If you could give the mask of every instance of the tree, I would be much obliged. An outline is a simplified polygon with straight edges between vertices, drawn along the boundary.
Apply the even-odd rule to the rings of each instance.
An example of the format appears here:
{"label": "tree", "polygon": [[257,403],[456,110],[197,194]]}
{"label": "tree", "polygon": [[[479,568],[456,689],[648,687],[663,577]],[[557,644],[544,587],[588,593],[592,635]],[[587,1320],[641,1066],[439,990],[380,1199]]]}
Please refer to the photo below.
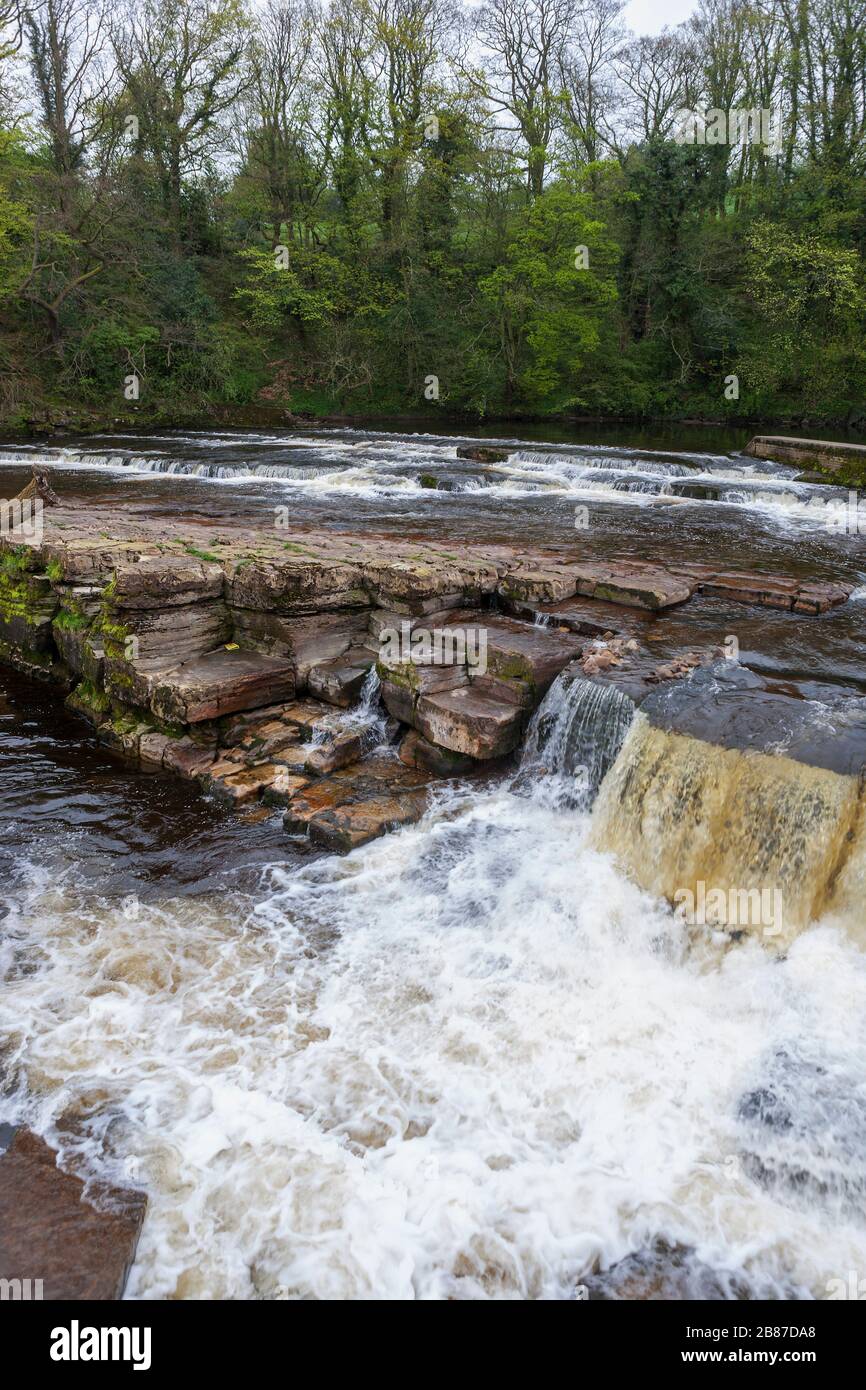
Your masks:
{"label": "tree", "polygon": [[240,0],[134,0],[112,34],[116,63],[125,85],[124,101],[137,124],[136,145],[153,161],[161,190],[165,214],[177,240],[182,236],[182,180],[203,173],[215,151],[215,142],[222,133],[220,123],[250,84],[251,76],[245,60],[250,23]]}

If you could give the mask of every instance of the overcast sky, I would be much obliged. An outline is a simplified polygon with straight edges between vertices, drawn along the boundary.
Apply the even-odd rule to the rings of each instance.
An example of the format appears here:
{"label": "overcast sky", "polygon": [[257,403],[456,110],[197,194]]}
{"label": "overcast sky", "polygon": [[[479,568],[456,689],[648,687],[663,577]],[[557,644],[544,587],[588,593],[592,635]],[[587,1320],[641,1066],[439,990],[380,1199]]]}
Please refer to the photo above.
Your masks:
{"label": "overcast sky", "polygon": [[630,28],[638,34],[658,33],[665,25],[674,25],[686,19],[695,8],[694,0],[630,0],[626,7],[625,16]]}

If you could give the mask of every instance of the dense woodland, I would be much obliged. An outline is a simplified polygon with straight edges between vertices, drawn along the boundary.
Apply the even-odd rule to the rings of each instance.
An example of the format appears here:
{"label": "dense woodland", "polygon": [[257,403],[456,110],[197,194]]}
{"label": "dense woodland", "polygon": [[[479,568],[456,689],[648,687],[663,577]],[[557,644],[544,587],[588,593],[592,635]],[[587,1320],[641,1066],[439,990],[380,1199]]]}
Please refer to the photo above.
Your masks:
{"label": "dense woodland", "polygon": [[[619,0],[490,0],[477,8],[444,0],[51,0],[32,5],[0,0],[0,423],[9,428],[47,419],[181,421],[219,411],[404,412],[502,416],[566,414],[768,419],[866,425],[866,0],[702,0],[690,22],[648,38],[627,32]],[[679,111],[773,109],[777,137],[770,146],[756,134],[720,144],[698,119],[690,142],[675,138]]]}

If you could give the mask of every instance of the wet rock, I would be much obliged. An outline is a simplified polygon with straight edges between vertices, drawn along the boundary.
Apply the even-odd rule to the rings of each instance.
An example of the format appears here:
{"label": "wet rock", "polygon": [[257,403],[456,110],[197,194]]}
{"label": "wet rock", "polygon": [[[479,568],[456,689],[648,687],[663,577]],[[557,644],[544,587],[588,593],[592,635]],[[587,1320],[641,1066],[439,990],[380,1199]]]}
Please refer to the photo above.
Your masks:
{"label": "wet rock", "polygon": [[866,1102],[860,1077],[851,1075],[845,1063],[833,1058],[819,1060],[782,1047],[769,1059],[763,1080],[743,1096],[738,1108],[743,1166],[751,1179],[771,1189],[786,1188],[811,1200],[830,1200],[861,1217],[866,1189]]}
{"label": "wet rock", "polygon": [[679,1301],[688,1300],[713,1301],[745,1299],[756,1296],[742,1275],[713,1269],[696,1259],[694,1251],[686,1247],[660,1241],[647,1249],[632,1253],[603,1273],[593,1274],[583,1281],[590,1301]]}
{"label": "wet rock", "polygon": [[424,774],[406,767],[390,753],[373,753],[357,763],[342,769],[332,777],[313,783],[291,801],[284,819],[285,828],[292,834],[308,834],[313,843],[334,851],[344,852],[378,837],[387,831],[420,819],[427,807],[427,789],[430,779]]}
{"label": "wet rock", "polygon": [[400,760],[408,767],[428,772],[438,777],[454,777],[463,775],[477,766],[471,757],[432,744],[414,729],[405,735],[400,745],[399,752]]}
{"label": "wet rock", "polygon": [[596,599],[577,596],[558,603],[544,603],[533,600],[519,600],[509,597],[503,599],[504,610],[520,619],[553,629],[561,628],[590,637],[621,634],[634,635],[645,630],[647,623],[652,621],[649,613],[634,607],[630,608]]}
{"label": "wet rock", "polygon": [[532,601],[540,603],[555,603],[576,595],[579,575],[572,569],[552,567],[546,568],[522,568],[509,572],[499,586],[499,596],[516,601]]}
{"label": "wet rock", "polygon": [[116,1300],[121,1297],[134,1256],[146,1208],[146,1197],[142,1192],[103,1185],[86,1190],[79,1179],[58,1169],[55,1152],[40,1138],[25,1128],[18,1130],[7,1152],[0,1157],[0,1279],[42,1280],[45,1300]]}
{"label": "wet rock", "polygon": [[290,755],[294,752],[300,736],[297,728],[277,717],[260,723],[251,724],[248,728],[242,742],[233,744],[234,756],[240,757],[247,765],[269,761],[283,761],[283,755],[287,750]]}
{"label": "wet rock", "polygon": [[165,768],[187,778],[195,778],[212,766],[217,756],[215,741],[213,747],[207,748],[188,738],[170,739],[164,748],[162,764]]}
{"label": "wet rock", "polygon": [[[681,655],[670,662],[657,666],[647,677],[648,682],[655,683],[683,678],[704,661],[704,656],[698,652],[692,652]],[[721,658],[723,653],[717,649],[713,654],[715,659]]]}
{"label": "wet rock", "polygon": [[392,717],[401,723],[410,725],[414,722],[417,691],[405,683],[391,680],[387,675],[383,674],[380,666],[380,687],[381,697],[386,708]]}
{"label": "wet rock", "polygon": [[465,445],[457,447],[456,457],[472,461],[485,463],[504,462],[509,458],[511,450],[484,445]]}
{"label": "wet rock", "polygon": [[420,696],[414,711],[414,723],[429,742],[476,759],[489,759],[503,756],[515,749],[520,740],[525,722],[525,711],[520,706],[469,686],[437,694]]}
{"label": "wet rock", "polygon": [[[486,676],[522,685],[528,697],[520,702],[530,705],[536,704],[562,669],[572,661],[581,649],[581,642],[570,633],[563,633],[500,616],[493,616],[464,627],[467,636],[476,636],[475,649],[482,650],[482,638],[486,648]],[[470,667],[470,676],[477,681]]]}
{"label": "wet rock", "polygon": [[265,711],[232,716],[221,724],[222,745],[230,751],[231,760],[252,766],[266,762],[278,764],[293,774],[306,777],[325,775],[358,759],[364,751],[366,731],[363,725],[347,723],[344,714],[310,699],[270,707]]}
{"label": "wet rock", "polygon": [[303,775],[293,775],[286,766],[274,763],[257,764],[257,765],[225,775],[216,776],[211,769],[211,790],[218,798],[226,800],[235,805],[240,805],[257,799],[267,792],[271,801],[282,804],[307,785],[310,779]]}
{"label": "wet rock", "polygon": [[705,565],[688,564],[676,567],[677,571],[692,584],[695,590],[712,597],[723,597],[734,601],[787,611],[797,611],[807,614],[818,614],[844,603],[850,595],[852,586],[815,580],[805,581],[783,575],[717,570]]}
{"label": "wet rock", "polygon": [[624,562],[582,564],[573,568],[577,594],[620,604],[636,606],[654,611],[684,602],[690,598],[695,586],[682,577],[661,567]]}
{"label": "wet rock", "polygon": [[[295,700],[290,702],[241,712],[222,718],[218,723],[220,747],[234,748],[244,744],[248,745],[250,740],[258,735],[265,726],[283,726],[283,714],[297,707]],[[293,729],[297,732],[297,725],[292,725]]]}
{"label": "wet rock", "polygon": [[234,711],[263,707],[293,696],[295,687],[294,669],[288,661],[256,652],[223,649],[195,659],[159,676],[149,702],[157,717],[169,723],[189,724],[218,718]]}
{"label": "wet rock", "polygon": [[165,753],[171,741],[170,737],[155,731],[144,733],[138,740],[138,755],[142,763],[158,767],[162,766]]}
{"label": "wet rock", "polygon": [[822,706],[819,717],[814,701],[798,698],[792,687],[769,680],[736,663],[722,660],[695,670],[688,681],[662,686],[643,702],[642,711],[656,727],[697,737],[722,747],[783,755],[808,765],[847,775],[858,775],[866,766],[866,708],[862,702],[840,697],[838,704]]}
{"label": "wet rock", "polygon": [[308,677],[308,686],[311,693],[328,703],[343,708],[348,708],[355,704],[359,697],[368,674],[375,661],[376,654],[370,647],[351,647],[340,657],[331,661],[311,666]]}

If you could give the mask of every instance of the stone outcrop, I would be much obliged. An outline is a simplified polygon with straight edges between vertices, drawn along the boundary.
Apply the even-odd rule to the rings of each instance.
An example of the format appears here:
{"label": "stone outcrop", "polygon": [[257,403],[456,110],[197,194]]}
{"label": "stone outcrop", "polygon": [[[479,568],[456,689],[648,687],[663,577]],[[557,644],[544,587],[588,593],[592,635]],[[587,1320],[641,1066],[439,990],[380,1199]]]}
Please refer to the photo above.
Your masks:
{"label": "stone outcrop", "polygon": [[57,1167],[56,1154],[40,1137],[24,1127],[17,1131],[8,1150],[0,1155],[0,1280],[31,1280],[42,1281],[41,1296],[48,1300],[116,1300],[121,1297],[136,1248],[146,1208],[146,1196],[139,1191],[102,1184],[85,1187],[83,1181]]}
{"label": "stone outcrop", "polygon": [[[543,695],[563,669],[576,663],[583,677],[614,684],[636,703],[719,656],[670,619],[698,595],[805,615],[823,613],[849,596],[846,586],[773,574],[737,573],[707,565],[654,563],[479,544],[453,551],[438,543],[301,532],[289,538],[281,529],[143,519],[61,506],[52,508],[41,543],[0,542],[0,657],[69,689],[68,704],[91,721],[104,744],[143,765],[197,780],[204,790],[234,807],[262,803],[284,807],[287,827],[326,847],[346,849],[422,813],[432,778],[463,775],[515,752]],[[374,666],[390,722],[360,716],[356,705]],[[433,633],[440,647],[423,648]]]}
{"label": "stone outcrop", "polygon": [[290,834],[308,834],[312,842],[327,849],[345,852],[382,834],[386,831],[418,820],[426,808],[431,777],[406,767],[390,752],[377,752],[357,765],[342,769],[333,776],[314,783],[292,801],[284,817],[284,823]]}

